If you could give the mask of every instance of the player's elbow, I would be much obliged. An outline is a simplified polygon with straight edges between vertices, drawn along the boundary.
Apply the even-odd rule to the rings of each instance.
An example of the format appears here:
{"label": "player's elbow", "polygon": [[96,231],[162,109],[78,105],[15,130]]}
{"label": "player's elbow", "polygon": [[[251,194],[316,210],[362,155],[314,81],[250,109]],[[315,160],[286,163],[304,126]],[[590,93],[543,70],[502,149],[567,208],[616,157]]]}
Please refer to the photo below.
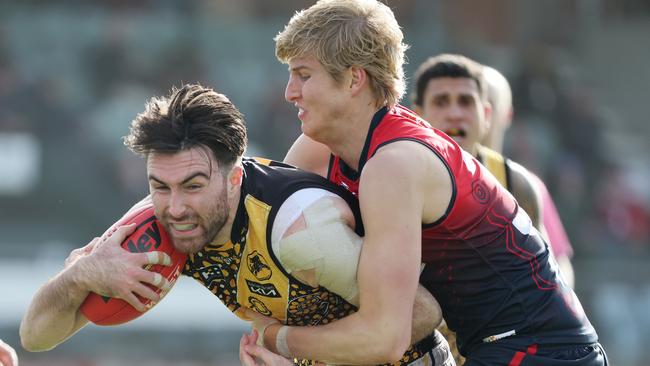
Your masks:
{"label": "player's elbow", "polygon": [[21,325],[19,333],[20,337],[21,344],[24,349],[31,352],[35,352],[46,351],[46,347],[42,344],[38,342],[38,341],[34,336],[33,332],[25,327]]}
{"label": "player's elbow", "polygon": [[39,333],[34,327],[23,321],[20,326],[19,330],[19,334],[22,347],[26,350],[30,352],[41,352],[50,350],[56,346],[56,344],[52,344],[43,339],[39,337]]}
{"label": "player's elbow", "polygon": [[376,344],[376,348],[373,353],[377,359],[372,362],[375,364],[385,364],[394,363],[400,360],[403,356],[407,349],[409,345],[409,337],[401,337],[401,339],[390,339],[386,341]]}
{"label": "player's elbow", "polygon": [[402,331],[384,331],[376,332],[371,343],[371,348],[367,354],[372,355],[374,359],[372,361],[373,364],[379,364],[394,363],[400,360],[403,356],[410,344],[410,329],[405,329]]}

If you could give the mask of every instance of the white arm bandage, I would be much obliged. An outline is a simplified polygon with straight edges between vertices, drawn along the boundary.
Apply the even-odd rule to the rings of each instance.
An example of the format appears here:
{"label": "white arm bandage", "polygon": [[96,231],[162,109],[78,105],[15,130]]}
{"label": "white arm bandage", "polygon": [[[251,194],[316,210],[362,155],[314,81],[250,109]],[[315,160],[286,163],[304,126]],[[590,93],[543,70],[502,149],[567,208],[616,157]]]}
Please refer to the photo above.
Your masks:
{"label": "white arm bandage", "polygon": [[[281,208],[276,220],[286,221],[273,226],[272,238],[277,238],[272,244],[275,254],[287,272],[314,270],[316,284],[322,286],[339,295],[352,304],[358,305],[358,289],[356,279],[356,275],[362,240],[346,223],[341,213],[335,204],[335,200],[340,198],[327,191],[319,189],[309,189],[316,194],[311,194],[309,199],[296,201],[289,199]],[[285,237],[284,233],[288,227],[302,217],[305,221],[306,227]],[[293,209],[300,208],[291,215],[281,212],[287,203]],[[287,225],[286,220],[280,217],[292,217],[291,222]],[[281,234],[275,232],[276,227]]]}

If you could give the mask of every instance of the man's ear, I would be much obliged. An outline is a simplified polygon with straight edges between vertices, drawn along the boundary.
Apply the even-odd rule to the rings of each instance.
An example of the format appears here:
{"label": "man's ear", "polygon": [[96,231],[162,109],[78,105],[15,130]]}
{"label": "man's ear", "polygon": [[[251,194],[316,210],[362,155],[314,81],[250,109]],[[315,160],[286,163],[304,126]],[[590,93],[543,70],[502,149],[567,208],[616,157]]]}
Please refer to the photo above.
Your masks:
{"label": "man's ear", "polygon": [[492,126],[493,121],[492,120],[493,109],[491,103],[487,102],[486,100],[483,104],[484,108],[484,131],[486,135],[490,130]]}
{"label": "man's ear", "polygon": [[358,93],[368,81],[367,74],[366,70],[360,67],[354,66],[349,68],[351,75],[350,82],[349,86],[353,95]]}
{"label": "man's ear", "polygon": [[234,188],[238,187],[241,185],[243,178],[243,168],[241,165],[235,164],[231,170],[228,177],[228,180],[233,189]]}
{"label": "man's ear", "polygon": [[414,104],[412,105],[412,109],[418,116],[422,117],[423,115],[423,111],[422,107],[416,104]]}
{"label": "man's ear", "polygon": [[510,127],[514,116],[514,109],[511,105],[507,113],[506,123],[504,124],[504,128],[506,129]]}

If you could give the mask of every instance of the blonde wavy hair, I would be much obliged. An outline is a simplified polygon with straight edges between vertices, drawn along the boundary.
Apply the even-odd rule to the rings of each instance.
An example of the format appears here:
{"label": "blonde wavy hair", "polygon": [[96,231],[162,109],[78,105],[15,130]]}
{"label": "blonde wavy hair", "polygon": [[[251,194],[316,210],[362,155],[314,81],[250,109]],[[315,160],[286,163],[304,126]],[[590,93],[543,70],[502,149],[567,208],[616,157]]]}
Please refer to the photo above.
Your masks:
{"label": "blonde wavy hair", "polygon": [[296,12],[284,29],[275,37],[276,45],[276,57],[283,63],[287,63],[293,58],[308,55],[314,56],[337,82],[341,81],[343,71],[353,66],[363,68],[369,76],[371,89],[377,101],[391,106],[399,102],[405,91],[405,84],[403,66],[408,45],[403,43],[403,34],[391,9],[381,2],[374,0],[321,0],[309,8]]}

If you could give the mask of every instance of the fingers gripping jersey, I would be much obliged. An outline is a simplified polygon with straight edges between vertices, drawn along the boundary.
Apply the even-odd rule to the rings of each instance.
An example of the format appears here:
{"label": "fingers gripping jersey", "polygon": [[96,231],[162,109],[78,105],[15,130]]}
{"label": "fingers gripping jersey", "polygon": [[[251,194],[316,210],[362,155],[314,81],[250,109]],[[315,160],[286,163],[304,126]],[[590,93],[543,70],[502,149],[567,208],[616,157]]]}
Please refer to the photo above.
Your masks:
{"label": "fingers gripping jersey", "polygon": [[381,147],[396,141],[413,141],[427,147],[444,162],[452,178],[453,194],[445,215],[436,222],[422,226],[422,260],[426,265],[421,277],[421,282],[439,302],[449,328],[457,333],[461,353],[465,354],[477,344],[516,334],[534,334],[541,344],[593,343],[597,337],[572,290],[563,284],[557,272],[557,266],[549,253],[548,246],[531,226],[530,219],[504,187],[476,160],[442,132],[434,129],[406,108],[397,106],[391,109],[383,108],[377,112],[372,120],[357,170],[352,169],[336,156],[331,156],[328,178],[350,190],[353,194],[358,195],[359,177],[364,165]]}
{"label": "fingers gripping jersey", "polygon": [[[189,255],[183,274],[192,277],[216,295],[232,311],[239,316],[239,309],[247,308],[277,319],[288,325],[303,326],[325,324],[353,313],[357,309],[339,296],[323,287],[312,287],[302,283],[285,271],[272,249],[271,237],[274,220],[281,204],[296,191],[306,188],[318,188],[333,192],[347,201],[355,216],[357,235],[363,233],[357,201],[350,193],[320,177],[277,162],[265,161],[261,163],[251,159],[243,159],[244,179],[241,190],[241,201],[234,221],[230,242],[220,245],[209,243],[199,252]],[[426,338],[421,343],[409,349],[397,365],[405,365],[424,356],[433,346],[430,339]],[[301,363],[308,364],[308,360]]]}

